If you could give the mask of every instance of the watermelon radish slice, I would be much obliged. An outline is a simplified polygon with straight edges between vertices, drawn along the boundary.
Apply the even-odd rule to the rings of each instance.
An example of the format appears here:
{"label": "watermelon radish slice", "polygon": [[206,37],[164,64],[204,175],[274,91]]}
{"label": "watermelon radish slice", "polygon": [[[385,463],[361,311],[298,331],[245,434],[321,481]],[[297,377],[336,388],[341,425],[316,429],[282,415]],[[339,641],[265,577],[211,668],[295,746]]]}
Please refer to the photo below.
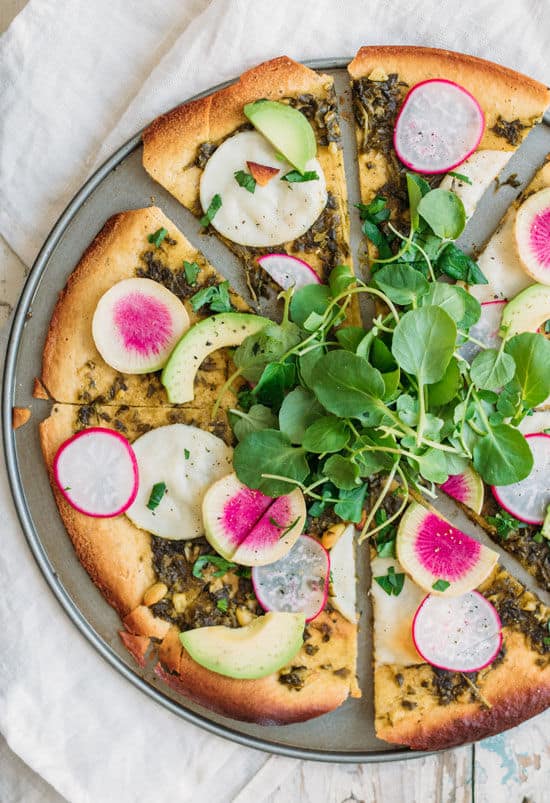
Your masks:
{"label": "watermelon radish slice", "polygon": [[550,281],[550,188],[545,188],[535,193],[526,199],[517,210],[515,226],[515,237],[521,263],[527,273],[539,283],[549,285]]}
{"label": "watermelon radish slice", "polygon": [[160,370],[184,332],[190,326],[186,309],[177,296],[157,282],[143,278],[132,278],[118,282],[101,297],[94,313],[92,324],[92,334],[96,347],[107,364],[119,371],[129,374],[139,374]]}
{"label": "watermelon radish slice", "polygon": [[274,499],[246,486],[238,480],[236,474],[230,474],[211,485],[203,498],[202,513],[206,538],[216,551],[226,559],[245,566],[251,566],[271,564],[283,557],[295,543],[304,527],[306,515],[305,501],[302,492],[298,489],[289,494]]}
{"label": "watermelon radish slice", "polygon": [[436,78],[420,82],[411,88],[405,98],[396,122],[394,132],[394,146],[400,161],[415,172],[432,174],[448,172],[465,161],[476,149],[483,135],[485,124],[483,112],[478,102],[465,88],[451,81]]}
{"label": "watermelon radish slice", "polygon": [[462,473],[457,475],[451,475],[446,482],[439,486],[441,490],[449,496],[460,502],[470,509],[479,514],[482,508],[484,499],[484,487],[483,482],[479,474],[473,468],[469,467]]}
{"label": "watermelon radish slice", "polygon": [[282,253],[271,253],[258,258],[258,262],[263,269],[269,274],[271,278],[285,290],[293,287],[297,290],[304,286],[322,282],[319,277],[308,263],[298,258]]}
{"label": "watermelon radish slice", "polygon": [[441,669],[457,672],[478,672],[493,662],[501,649],[502,642],[501,621],[497,610],[483,595],[476,591],[471,591],[458,597],[444,598],[430,594],[420,604],[413,620],[412,630],[413,640],[417,651],[426,662]]}
{"label": "watermelon radish slice", "polygon": [[550,435],[543,433],[532,433],[525,436],[528,441],[534,460],[534,466],[528,477],[521,481],[510,485],[502,486],[492,486],[492,492],[499,505],[517,519],[526,523],[536,525],[543,525],[547,508],[550,503]]}
{"label": "watermelon radish slice", "polygon": [[[507,300],[495,300],[493,301],[485,302],[481,304],[481,314],[479,320],[470,328],[469,332],[473,338],[483,343],[486,348],[499,349],[501,342],[501,338],[499,334],[503,311],[507,303]],[[481,347],[472,341],[468,341],[459,348],[459,354],[470,363],[481,350]]]}
{"label": "watermelon radish slice", "polygon": [[138,489],[138,465],[132,446],[121,434],[110,429],[98,427],[93,427],[79,432],[61,444],[54,458],[53,471],[58,486],[65,499],[78,511],[88,516],[102,518],[113,517],[123,513],[134,502]]}
{"label": "watermelon radish slice", "polygon": [[430,593],[437,593],[447,597],[455,597],[473,590],[490,574],[498,558],[497,553],[467,535],[433,512],[414,502],[408,508],[401,520],[396,537],[396,552],[398,560],[417,585]]}
{"label": "watermelon radish slice", "polygon": [[330,560],[328,552],[316,539],[306,535],[301,535],[287,554],[275,562],[265,566],[255,566],[252,570],[252,580],[256,596],[261,606],[267,611],[304,613],[307,622],[313,620],[325,607],[328,591],[328,583],[330,567]]}

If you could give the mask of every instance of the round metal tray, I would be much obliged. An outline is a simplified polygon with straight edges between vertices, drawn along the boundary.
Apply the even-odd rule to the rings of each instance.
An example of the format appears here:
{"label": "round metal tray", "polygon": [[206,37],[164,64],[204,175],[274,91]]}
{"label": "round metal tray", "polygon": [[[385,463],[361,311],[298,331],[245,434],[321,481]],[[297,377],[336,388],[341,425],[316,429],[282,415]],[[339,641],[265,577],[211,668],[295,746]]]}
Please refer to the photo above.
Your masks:
{"label": "round metal tray", "polygon": [[[264,727],[223,718],[179,696],[157,678],[150,667],[138,668],[119,640],[120,620],[93,585],[76,557],[56,509],[38,442],[38,423],[48,416],[52,404],[31,398],[33,378],[39,375],[43,342],[57,296],[86,247],[111,214],[156,203],[229,280],[244,297],[249,298],[237,261],[214,237],[201,236],[196,219],[147,175],[141,164],[141,136],[138,132],[95,172],[69,204],[50,233],[33,266],[18,305],[10,335],[4,372],[2,425],[9,479],[18,515],[30,549],[50,588],[74,624],[95,648],[118,671],[144,693],[184,719],[241,744],[297,758],[345,762],[387,761],[426,755],[403,748],[394,748],[376,739],[373,724],[370,626],[370,609],[366,592],[360,593],[359,676],[363,693],[362,700],[349,700],[333,713],[305,723],[276,727]],[[334,78],[342,110],[344,147],[350,206],[358,199],[358,184],[355,168],[355,151],[348,77],[345,68],[350,59],[331,59],[308,63],[311,67],[329,72]],[[32,422],[14,433],[11,426],[11,411],[13,406],[32,406]],[[367,589],[367,560],[359,561],[359,589]],[[352,221],[352,252],[357,254],[360,234],[357,221]],[[198,98],[221,87],[213,87]],[[499,212],[493,212],[495,224]]]}

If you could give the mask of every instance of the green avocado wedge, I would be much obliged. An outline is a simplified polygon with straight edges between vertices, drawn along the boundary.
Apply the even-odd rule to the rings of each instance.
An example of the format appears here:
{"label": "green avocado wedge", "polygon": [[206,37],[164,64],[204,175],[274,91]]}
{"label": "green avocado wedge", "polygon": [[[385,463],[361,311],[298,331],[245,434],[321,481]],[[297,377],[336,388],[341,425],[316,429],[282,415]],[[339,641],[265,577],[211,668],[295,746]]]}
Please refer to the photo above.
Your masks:
{"label": "green avocado wedge", "polygon": [[196,374],[202,362],[213,352],[221,348],[239,346],[247,336],[254,334],[270,323],[269,319],[248,313],[228,312],[209,317],[192,326],[181,338],[170,355],[162,372],[161,381],[166,389],[169,401],[173,403],[185,403],[194,399],[194,383]]}
{"label": "green avocado wedge", "polygon": [[308,161],[316,157],[317,147],[314,132],[311,125],[304,114],[290,106],[279,102],[266,100],[260,100],[244,105],[244,113],[253,125],[300,173],[304,173]]}
{"label": "green avocado wedge", "polygon": [[304,613],[269,612],[243,627],[233,628],[222,626],[204,627],[179,633],[181,644],[197,663],[219,674],[238,679],[257,679],[271,674],[289,663],[302,646],[305,617]]}
{"label": "green avocado wedge", "polygon": [[504,307],[501,324],[501,336],[509,337],[526,332],[537,332],[550,318],[550,286],[541,284],[533,284],[519,293]]}

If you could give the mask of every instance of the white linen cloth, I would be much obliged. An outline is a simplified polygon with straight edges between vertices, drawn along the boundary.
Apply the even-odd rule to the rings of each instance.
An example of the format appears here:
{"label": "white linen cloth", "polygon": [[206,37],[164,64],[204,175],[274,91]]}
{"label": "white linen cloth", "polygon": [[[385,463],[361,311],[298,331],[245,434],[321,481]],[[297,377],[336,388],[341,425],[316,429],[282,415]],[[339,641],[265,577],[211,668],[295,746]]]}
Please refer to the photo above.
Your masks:
{"label": "white linen cloth", "polygon": [[[361,44],[420,44],[465,51],[517,68],[543,81],[550,80],[547,0],[464,0],[459,4],[451,0],[276,0],[147,0],[31,0],[0,41],[0,234],[28,266],[58,215],[95,166],[154,116],[199,91],[235,75],[261,61],[283,53],[298,59],[353,55]],[[0,519],[3,525],[0,553],[0,728],[10,747],[72,803],[120,803],[168,799],[176,801],[262,801],[300,764],[290,759],[268,756],[213,736],[177,718],[141,694],[106,664],[69,622],[48,589],[29,553],[12,507],[4,465],[0,463]]]}

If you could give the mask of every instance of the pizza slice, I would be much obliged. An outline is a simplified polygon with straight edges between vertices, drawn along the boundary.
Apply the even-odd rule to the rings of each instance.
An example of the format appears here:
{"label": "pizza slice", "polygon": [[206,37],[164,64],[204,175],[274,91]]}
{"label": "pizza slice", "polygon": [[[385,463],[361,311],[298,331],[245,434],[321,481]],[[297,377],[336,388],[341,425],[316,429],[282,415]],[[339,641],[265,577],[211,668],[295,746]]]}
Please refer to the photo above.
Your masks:
{"label": "pizza slice", "polygon": [[[222,557],[205,537],[201,504],[207,488],[231,471],[232,434],[227,424],[211,424],[209,410],[201,405],[177,408],[95,405],[92,419],[82,406],[55,404],[51,414],[40,426],[40,441],[59,512],[81,562],[95,584],[123,620],[122,640],[137,661],[143,664],[149,650],[157,664],[156,673],[181,694],[223,715],[271,725],[302,721],[331,711],[348,697],[361,695],[356,680],[357,629],[355,610],[347,610],[336,587],[327,598],[320,590],[321,610],[305,627],[303,614],[265,614],[256,595],[249,566]],[[104,518],[91,516],[70,504],[66,496],[76,489],[60,485],[61,470],[55,458],[60,446],[77,433],[97,433],[99,425],[101,433],[115,431],[131,442],[138,461],[140,491],[125,514]],[[245,676],[235,677],[223,662],[213,671],[207,657],[195,661],[182,642],[181,634],[202,634],[214,628],[216,661],[237,632],[239,657],[247,660]],[[280,656],[281,644],[289,634],[285,617],[298,617],[292,649]],[[323,541],[333,550],[344,526],[325,535],[319,532],[314,543]],[[282,533],[276,531],[274,541],[277,549],[293,528],[295,541],[302,529],[294,523]],[[254,501],[247,488],[247,507]],[[112,477],[105,471],[107,489]],[[247,509],[241,509],[240,519],[246,518]],[[353,560],[348,569],[354,579]]]}
{"label": "pizza slice", "polygon": [[[165,338],[169,350],[188,327],[216,312],[243,312],[249,309],[246,304],[157,207],[149,207],[120,213],[110,218],[85,252],[60,295],[53,313],[43,351],[41,382],[37,387],[38,395],[47,395],[55,401],[82,405],[91,411],[95,405],[167,405],[169,401],[158,370],[144,372],[139,360],[142,354],[156,358]],[[231,370],[227,349],[217,349],[207,357],[198,371],[196,382],[201,391],[203,404],[213,406],[218,392]],[[150,326],[138,328],[131,318],[135,311],[135,281],[129,286],[120,283],[138,279],[148,287],[146,300],[150,315]],[[115,287],[131,287],[125,299],[118,299],[110,317],[96,315],[99,303]],[[126,338],[120,346],[126,353],[122,355],[110,353],[109,364],[98,349],[98,342],[105,354],[112,351],[116,334],[113,330],[114,315],[121,317],[117,341]],[[151,343],[144,341],[143,328],[151,333]],[[178,315],[178,330],[172,310]]]}
{"label": "pizza slice", "polygon": [[[243,74],[237,82],[210,95],[182,105],[156,119],[143,133],[143,162],[145,169],[199,219],[204,228],[215,233],[243,262],[249,286],[256,298],[263,294],[268,283],[275,277],[277,284],[298,286],[316,281],[326,282],[330,271],[340,263],[351,264],[349,241],[349,218],[338,108],[332,77],[314,71],[283,56],[264,63]],[[288,255],[303,261],[289,260],[263,261],[268,254]]]}
{"label": "pizza slice", "polygon": [[[471,567],[457,567],[456,553],[466,554],[460,543],[461,539],[472,541],[462,533],[454,543],[454,552],[447,552],[448,565],[443,569],[443,562],[436,555],[440,576],[433,584],[414,568],[415,577],[406,572],[395,553],[409,564],[410,556],[399,543],[420,520],[423,524],[422,538],[424,551],[430,537],[438,539],[443,552],[446,534],[456,535],[460,533],[434,512],[413,503],[400,521],[398,531],[390,527],[380,533],[371,550],[373,620],[375,729],[379,738],[417,750],[443,749],[489,736],[516,725],[548,707],[550,703],[550,610],[498,563],[494,552],[485,567],[485,576],[475,590],[447,600],[443,595],[461,571],[465,574]],[[389,517],[396,503],[390,496],[383,506]]]}
{"label": "pizza slice", "polygon": [[[362,202],[367,205],[378,195],[388,199],[395,219],[399,221],[409,211],[405,174],[408,169],[398,156],[394,146],[395,125],[407,93],[415,86],[437,79],[462,87],[473,97],[482,111],[485,121],[482,137],[470,156],[448,172],[432,172],[426,164],[421,171],[432,187],[440,186],[455,191],[462,199],[468,217],[472,214],[478,201],[531,129],[541,118],[550,101],[550,91],[542,84],[507,68],[469,55],[425,47],[367,46],[360,49],[348,68],[351,78],[358,153],[358,164]],[[434,108],[438,109],[438,102],[430,100]],[[463,132],[457,131],[455,139],[459,139]]]}

